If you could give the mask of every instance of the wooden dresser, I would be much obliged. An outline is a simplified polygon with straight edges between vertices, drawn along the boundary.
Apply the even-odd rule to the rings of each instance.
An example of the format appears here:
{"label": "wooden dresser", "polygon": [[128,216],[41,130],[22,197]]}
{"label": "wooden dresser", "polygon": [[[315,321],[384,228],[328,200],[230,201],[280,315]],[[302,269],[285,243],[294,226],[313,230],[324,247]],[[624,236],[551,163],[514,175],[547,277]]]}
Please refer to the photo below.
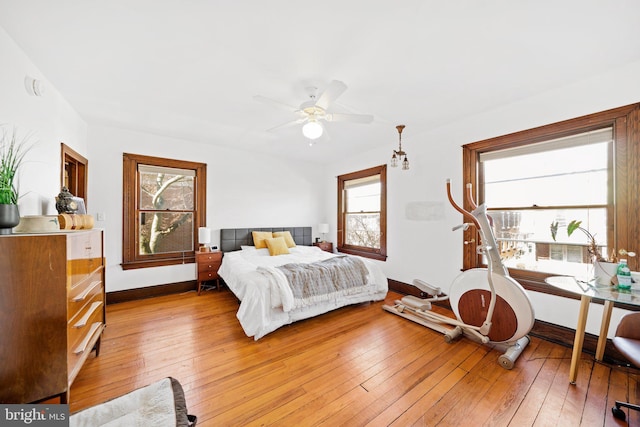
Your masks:
{"label": "wooden dresser", "polygon": [[0,362],[0,403],[28,403],[59,396],[62,404],[68,402],[70,386],[94,347],[98,355],[101,337],[105,324],[105,303],[103,230],[92,230],[43,234],[16,234],[0,236]]}
{"label": "wooden dresser", "polygon": [[321,250],[333,253],[333,246],[332,242],[328,242],[324,241],[325,242],[314,242],[313,245],[319,247]]}

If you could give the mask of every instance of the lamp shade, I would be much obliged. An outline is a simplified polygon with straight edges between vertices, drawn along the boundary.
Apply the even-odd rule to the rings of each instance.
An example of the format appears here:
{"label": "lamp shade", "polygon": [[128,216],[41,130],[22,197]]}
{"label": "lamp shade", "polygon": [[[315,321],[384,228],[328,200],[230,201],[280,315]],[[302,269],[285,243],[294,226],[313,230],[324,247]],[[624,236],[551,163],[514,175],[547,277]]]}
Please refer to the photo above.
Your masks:
{"label": "lamp shade", "polygon": [[315,121],[310,121],[303,125],[302,130],[303,134],[306,138],[314,140],[318,138],[323,134],[323,130],[322,125]]}
{"label": "lamp shade", "polygon": [[324,224],[318,224],[318,232],[322,234],[327,234],[329,231],[329,224],[322,223]]}
{"label": "lamp shade", "polygon": [[198,232],[198,242],[201,244],[207,244],[211,242],[211,231],[209,228],[205,227],[199,227]]}

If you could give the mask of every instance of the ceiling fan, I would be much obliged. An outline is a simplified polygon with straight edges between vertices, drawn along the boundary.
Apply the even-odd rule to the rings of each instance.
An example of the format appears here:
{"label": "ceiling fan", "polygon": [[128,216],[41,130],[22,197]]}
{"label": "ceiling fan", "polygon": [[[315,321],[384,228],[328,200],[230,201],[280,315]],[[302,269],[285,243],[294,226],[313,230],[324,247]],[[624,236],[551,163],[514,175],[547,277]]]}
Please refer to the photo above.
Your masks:
{"label": "ceiling fan", "polygon": [[346,84],[337,80],[333,80],[318,97],[317,94],[317,88],[313,87],[306,88],[310,99],[302,103],[299,107],[295,107],[282,102],[258,95],[254,96],[255,100],[282,108],[297,115],[297,119],[288,122],[267,130],[274,131],[279,129],[296,125],[302,124],[302,132],[305,137],[312,140],[319,138],[324,132],[324,128],[321,122],[333,122],[340,121],[360,123],[370,123],[374,120],[372,115],[356,114],[334,113],[329,112],[331,105],[347,88]]}

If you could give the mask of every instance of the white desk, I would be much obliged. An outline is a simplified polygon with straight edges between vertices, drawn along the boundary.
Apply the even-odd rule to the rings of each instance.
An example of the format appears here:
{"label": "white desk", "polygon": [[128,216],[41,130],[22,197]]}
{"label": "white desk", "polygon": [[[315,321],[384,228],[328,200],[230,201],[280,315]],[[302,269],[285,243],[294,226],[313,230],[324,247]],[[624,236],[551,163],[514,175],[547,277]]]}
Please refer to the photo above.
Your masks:
{"label": "white desk", "polygon": [[598,341],[594,360],[601,361],[603,357],[606,344],[612,309],[615,302],[620,302],[640,306],[640,290],[631,290],[619,291],[615,286],[586,284],[585,282],[578,282],[574,277],[568,276],[553,276],[545,279],[547,283],[555,287],[581,296],[581,301],[574,341],[569,378],[571,384],[575,384],[577,377],[578,367],[583,346],[587,318],[590,303],[593,298],[604,300],[604,305]]}

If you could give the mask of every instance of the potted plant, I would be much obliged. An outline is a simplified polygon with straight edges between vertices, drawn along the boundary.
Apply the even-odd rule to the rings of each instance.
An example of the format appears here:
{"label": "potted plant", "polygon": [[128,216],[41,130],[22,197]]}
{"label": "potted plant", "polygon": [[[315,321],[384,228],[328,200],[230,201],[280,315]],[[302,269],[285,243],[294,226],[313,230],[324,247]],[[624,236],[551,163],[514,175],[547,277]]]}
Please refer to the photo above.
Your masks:
{"label": "potted plant", "polygon": [[[608,260],[604,257],[601,253],[594,236],[586,229],[581,226],[581,221],[573,220],[567,225],[567,236],[571,236],[575,230],[580,230],[587,236],[589,243],[587,251],[594,261],[599,261],[603,262]],[[557,221],[556,221],[551,224],[550,228],[552,237],[555,242],[558,231],[559,225]]]}
{"label": "potted plant", "polygon": [[[601,252],[596,241],[595,236],[586,229],[581,226],[581,221],[573,220],[567,226],[567,236],[571,236],[575,230],[579,230],[587,236],[589,242],[587,250],[592,259],[594,266],[594,279],[600,284],[610,284],[612,277],[616,276],[617,267],[620,257],[625,258],[630,258],[635,257],[635,253],[621,248],[617,253],[614,248],[609,255],[605,256]],[[557,221],[551,224],[550,229],[553,240],[556,241],[559,225]]]}
{"label": "potted plant", "polygon": [[0,136],[0,235],[5,234],[11,234],[12,228],[19,224],[20,218],[17,204],[19,196],[17,181],[17,174],[26,154],[30,148],[28,144],[28,136],[18,141],[16,129],[3,126]]}

